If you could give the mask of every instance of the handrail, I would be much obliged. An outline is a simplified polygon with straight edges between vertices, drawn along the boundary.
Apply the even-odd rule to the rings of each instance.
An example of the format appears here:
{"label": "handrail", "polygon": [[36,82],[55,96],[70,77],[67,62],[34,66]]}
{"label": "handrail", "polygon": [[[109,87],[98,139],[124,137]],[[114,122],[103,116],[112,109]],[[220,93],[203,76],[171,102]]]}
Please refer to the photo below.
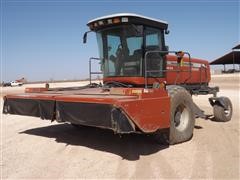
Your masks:
{"label": "handrail", "polygon": [[[159,53],[164,54],[175,53],[175,54],[179,52],[177,51],[168,51],[154,50],[150,50],[152,51],[147,51],[144,56],[144,80],[146,90],[148,88],[147,77],[148,79],[147,74],[150,72],[166,72],[175,71],[173,70],[147,70],[147,56],[152,53]],[[189,59],[189,71],[181,71],[184,72],[189,72],[189,77],[184,81],[186,81],[191,77],[192,69],[191,57],[190,53],[186,52],[183,52],[183,53],[188,55]],[[176,72],[180,73],[180,70],[176,70]],[[176,80],[178,77],[177,75]],[[175,82],[176,84],[176,81]]]}
{"label": "handrail", "polygon": [[103,72],[92,72],[92,60],[96,60],[100,61],[103,59],[99,58],[98,58],[93,57],[89,58],[89,77],[90,85],[92,83],[91,76],[92,78],[92,74],[103,74]]}

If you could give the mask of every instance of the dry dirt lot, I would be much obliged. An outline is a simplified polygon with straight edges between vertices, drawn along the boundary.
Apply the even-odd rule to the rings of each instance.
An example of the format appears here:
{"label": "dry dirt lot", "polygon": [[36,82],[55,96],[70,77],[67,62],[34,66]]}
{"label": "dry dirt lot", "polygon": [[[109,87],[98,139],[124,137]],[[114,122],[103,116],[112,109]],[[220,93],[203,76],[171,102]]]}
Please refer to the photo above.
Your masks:
{"label": "dry dirt lot", "polygon": [[[67,124],[59,124],[37,118],[13,115],[1,115],[1,152],[2,157],[1,166],[1,176],[5,179],[30,179],[45,178],[52,179],[75,178],[109,178],[113,179],[126,178],[144,179],[153,178],[166,178],[183,179],[190,178],[239,179],[239,118],[239,76],[228,75],[230,76],[217,76],[213,77],[213,85],[219,85],[221,89],[220,95],[228,96],[232,101],[234,108],[233,118],[230,122],[220,123],[209,120],[197,119],[193,138],[188,142],[168,147],[161,145],[155,144],[148,136],[131,134],[120,137],[107,130],[102,130],[94,128],[84,128],[76,129]],[[212,114],[212,109],[209,104],[207,96],[194,97],[194,101],[208,114]],[[19,92],[23,91],[23,87],[10,88],[3,88],[2,94]],[[80,84],[69,83],[65,83],[64,86],[69,85],[76,86]],[[50,84],[50,86],[63,86],[63,84]],[[1,111],[2,109],[2,100],[1,102]]]}

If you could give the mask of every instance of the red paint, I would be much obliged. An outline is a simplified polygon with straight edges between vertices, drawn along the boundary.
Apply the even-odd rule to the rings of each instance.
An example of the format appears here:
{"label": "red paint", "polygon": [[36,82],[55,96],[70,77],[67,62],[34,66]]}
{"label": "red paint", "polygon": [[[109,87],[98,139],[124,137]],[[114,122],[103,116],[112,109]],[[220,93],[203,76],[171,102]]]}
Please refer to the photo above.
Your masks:
{"label": "red paint", "polygon": [[[6,98],[33,99],[49,100],[69,102],[82,102],[104,104],[110,104],[123,110],[135,125],[144,132],[153,132],[159,129],[170,127],[170,99],[164,87],[157,89],[131,88],[112,88],[109,93],[100,88],[92,88],[74,91],[48,91],[43,88],[29,88],[25,91],[30,93],[28,93],[17,95],[8,95],[4,97]],[[175,56],[167,56],[167,61],[168,63],[167,68],[174,70],[179,70],[179,72],[175,72],[167,71],[165,78],[148,78],[148,84],[151,84],[155,82],[165,82],[168,84],[177,84],[186,83],[191,84],[208,83],[210,80],[210,69],[207,61],[196,59],[192,59],[191,62],[193,65],[191,74],[182,71],[187,71],[191,68],[188,64],[189,58],[183,58],[183,66],[176,65],[177,59]],[[110,77],[108,78],[104,78],[103,81],[117,81],[125,83],[132,83],[138,85],[144,85],[144,77]]]}
{"label": "red paint", "polygon": [[64,92],[61,94],[50,94],[46,91],[41,93],[28,93],[16,95],[8,95],[4,98],[11,99],[9,98],[18,99],[30,99],[49,100],[69,102],[82,102],[91,103],[106,104],[110,104],[123,110],[137,127],[144,132],[153,132],[158,129],[165,128],[169,127],[170,105],[170,99],[167,94],[164,88],[156,89],[150,89],[145,93],[143,88],[114,88],[115,92],[121,92],[124,94],[112,94],[103,92],[100,88],[95,88],[95,94],[93,94],[93,88],[89,88],[91,94],[85,93],[81,94],[81,91],[86,92],[86,89],[82,90],[79,90],[79,92],[75,94],[64,94]]}
{"label": "red paint", "polygon": [[[164,82],[164,81],[168,84],[175,84],[175,80],[176,84],[186,83],[191,84],[197,84],[201,81],[203,83],[208,83],[210,80],[210,69],[208,61],[194,58],[192,58],[190,63],[195,64],[202,65],[206,68],[196,68],[192,67],[191,69],[192,70],[191,74],[188,72],[181,72],[182,70],[186,71],[190,71],[190,66],[183,66],[181,67],[168,65],[167,68],[171,68],[174,70],[179,70],[179,73],[176,72],[172,72],[170,71],[166,72],[166,76],[163,78],[148,78],[148,84],[152,84],[155,82]],[[145,81],[144,77],[107,77],[103,79],[104,82],[109,81],[117,81],[125,83],[132,83],[138,85],[144,85]],[[172,55],[168,55],[167,57],[167,61],[170,62],[177,62],[177,57]],[[187,63],[189,62],[189,58],[185,57],[184,56],[183,62]],[[177,82],[176,78],[178,74],[180,74],[179,75]]]}

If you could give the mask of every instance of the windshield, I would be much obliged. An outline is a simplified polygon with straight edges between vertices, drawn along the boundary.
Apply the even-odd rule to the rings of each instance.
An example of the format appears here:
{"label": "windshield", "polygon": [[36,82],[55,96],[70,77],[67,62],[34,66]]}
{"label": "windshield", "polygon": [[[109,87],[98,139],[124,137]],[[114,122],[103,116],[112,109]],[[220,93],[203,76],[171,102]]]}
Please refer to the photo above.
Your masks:
{"label": "windshield", "polygon": [[114,76],[142,76],[142,58],[143,54],[142,50],[143,44],[143,28],[141,25],[135,26],[137,25],[122,25],[120,26],[114,27],[102,30],[97,32],[97,38],[100,56],[102,60],[102,69],[105,77]]}

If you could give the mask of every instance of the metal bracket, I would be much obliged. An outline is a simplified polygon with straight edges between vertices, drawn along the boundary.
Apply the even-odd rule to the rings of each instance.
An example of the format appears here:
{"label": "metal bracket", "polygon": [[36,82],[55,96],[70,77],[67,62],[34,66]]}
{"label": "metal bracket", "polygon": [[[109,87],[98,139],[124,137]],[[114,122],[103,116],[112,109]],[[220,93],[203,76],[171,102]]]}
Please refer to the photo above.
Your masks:
{"label": "metal bracket", "polygon": [[100,61],[103,59],[99,58],[91,57],[89,60],[89,76],[90,86],[92,83],[92,78],[91,80],[92,74],[104,74],[101,72],[92,72],[92,60],[96,60]]}

